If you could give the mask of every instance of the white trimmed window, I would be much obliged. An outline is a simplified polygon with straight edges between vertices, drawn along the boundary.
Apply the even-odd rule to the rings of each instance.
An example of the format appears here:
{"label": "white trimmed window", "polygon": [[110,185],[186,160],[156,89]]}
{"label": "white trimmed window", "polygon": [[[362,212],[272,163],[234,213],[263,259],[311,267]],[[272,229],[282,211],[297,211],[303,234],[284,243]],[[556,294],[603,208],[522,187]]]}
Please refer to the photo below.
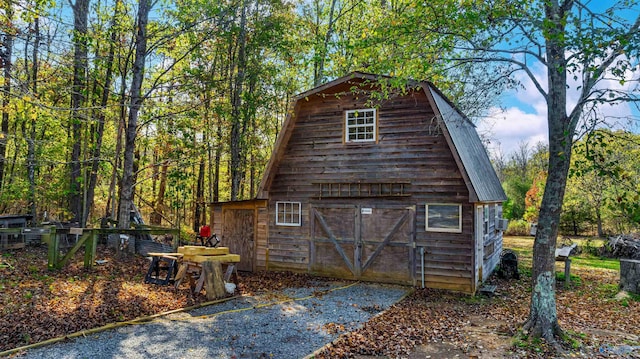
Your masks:
{"label": "white trimmed window", "polygon": [[276,225],[287,226],[301,226],[301,202],[288,202],[280,201],[276,203]]}
{"label": "white trimmed window", "polygon": [[350,110],[345,112],[345,142],[369,142],[376,141],[377,137],[376,109],[362,109],[358,110]]}
{"label": "white trimmed window", "polygon": [[462,206],[459,204],[426,204],[426,231],[439,232],[449,232],[462,233]]}

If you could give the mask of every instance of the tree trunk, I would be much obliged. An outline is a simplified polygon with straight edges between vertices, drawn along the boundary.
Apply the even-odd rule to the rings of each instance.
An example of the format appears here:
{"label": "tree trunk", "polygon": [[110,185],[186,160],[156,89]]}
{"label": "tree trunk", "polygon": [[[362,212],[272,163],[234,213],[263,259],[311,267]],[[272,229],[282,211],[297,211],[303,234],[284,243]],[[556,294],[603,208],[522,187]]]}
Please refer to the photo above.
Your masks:
{"label": "tree trunk", "polygon": [[[25,137],[27,140],[27,174],[29,186],[28,197],[29,209],[32,216],[32,221],[36,221],[37,217],[35,173],[36,163],[36,125],[37,109],[33,108],[34,113],[30,117],[30,130],[28,136],[25,132]],[[38,95],[39,47],[41,39],[39,24],[39,19],[37,16],[34,20],[34,27],[35,37],[32,55],[32,91],[34,96],[37,97]]]}
{"label": "tree trunk", "polygon": [[231,201],[238,200],[241,183],[244,173],[244,169],[242,165],[243,139],[242,126],[243,117],[241,113],[242,99],[242,95],[246,66],[246,3],[244,0],[242,4],[240,25],[238,62],[237,67],[237,72],[232,90],[231,105],[232,105],[231,122],[232,120],[231,131],[230,151],[231,153],[230,171],[231,177]]}
{"label": "tree trunk", "polygon": [[101,153],[102,141],[104,133],[105,121],[105,111],[108,104],[110,91],[113,75],[113,64],[115,56],[115,44],[117,39],[116,32],[116,23],[119,15],[119,11],[122,1],[117,0],[115,5],[110,32],[110,39],[109,50],[106,63],[107,67],[102,91],[102,95],[100,103],[100,109],[95,116],[98,122],[97,130],[91,135],[95,136],[95,141],[92,156],[91,172],[87,189],[87,201],[82,218],[81,227],[85,227],[91,209],[94,201],[95,188],[97,184],[99,166]]}
{"label": "tree trunk", "polygon": [[547,72],[548,79],[547,110],[549,130],[549,153],[548,176],[541,204],[533,251],[531,304],[529,317],[523,329],[535,337],[542,337],[550,343],[556,343],[556,338],[560,336],[562,331],[558,323],[555,293],[555,251],[557,242],[558,228],[570,164],[573,137],[580,113],[572,113],[572,117],[567,116],[566,67],[564,36],[560,36],[565,32],[563,21],[565,17],[564,10],[558,6],[557,2],[551,1],[545,4],[546,18],[551,19],[546,42]]}
{"label": "tree trunk", "polygon": [[602,219],[601,210],[599,204],[595,209],[596,214],[597,226],[597,234],[599,238],[603,238],[604,236],[603,226]]}
{"label": "tree trunk", "polygon": [[[571,136],[564,134],[566,115],[564,119],[558,119],[550,128],[550,141],[549,176],[547,180],[540,210],[533,252],[532,285],[532,291],[530,313],[528,320],[523,328],[535,337],[541,337],[550,342],[555,342],[556,335],[560,335],[561,331],[557,318],[557,312],[555,296],[555,253],[561,209],[565,191],[569,166],[572,140]],[[552,109],[562,114],[565,110],[563,105],[562,110],[558,108]]]}
{"label": "tree trunk", "polygon": [[153,213],[151,217],[150,223],[154,225],[161,225],[164,216],[165,210],[165,206],[164,199],[166,191],[167,183],[168,162],[165,159],[160,166],[159,177],[159,181],[158,190]]}
{"label": "tree trunk", "polygon": [[206,224],[206,207],[204,199],[204,185],[205,171],[206,169],[204,157],[200,159],[199,166],[197,183],[196,188],[196,202],[195,204],[193,229],[197,234],[199,229],[202,224]]}
{"label": "tree trunk", "polygon": [[[332,0],[329,15],[329,21],[327,29],[323,41],[322,46],[319,50],[320,53],[316,61],[314,75],[314,86],[320,86],[324,81],[324,69],[330,41],[333,33],[335,20],[334,17],[335,7],[338,0]],[[318,6],[317,10],[318,21],[317,25],[319,31],[320,27],[320,11]]]}
{"label": "tree trunk", "polygon": [[69,209],[73,217],[71,221],[84,223],[83,212],[83,200],[82,196],[84,184],[81,174],[82,165],[81,158],[82,135],[81,133],[83,125],[87,119],[83,109],[85,102],[87,62],[88,47],[87,42],[88,16],[89,0],[76,0],[76,3],[72,5],[74,20],[74,32],[73,36],[74,50],[73,81],[71,97],[71,109],[72,113],[71,124],[72,139],[73,143],[72,148],[70,170]]}
{"label": "tree trunk", "polygon": [[119,96],[120,111],[116,136],[116,144],[111,177],[109,188],[109,195],[105,210],[105,215],[112,218],[116,218],[115,204],[116,200],[115,199],[116,185],[118,181],[118,171],[121,163],[120,159],[122,151],[122,136],[124,129],[126,118],[126,69],[122,71],[120,83],[121,90]]}
{"label": "tree trunk", "polygon": [[212,202],[216,203],[220,201],[219,194],[220,171],[221,159],[223,149],[222,145],[223,141],[222,120],[220,116],[217,116],[216,140],[214,160],[214,170],[213,187],[213,191]]}
{"label": "tree trunk", "polygon": [[135,142],[137,134],[138,116],[143,100],[141,92],[147,48],[147,29],[148,17],[151,6],[150,0],[139,0],[138,23],[135,48],[136,48],[131,89],[131,99],[129,107],[129,113],[127,125],[125,131],[125,144],[123,164],[123,174],[120,191],[120,198],[118,214],[118,228],[129,228],[130,222],[130,212],[132,208],[134,191],[134,182],[135,178],[134,169],[134,164]]}
{"label": "tree trunk", "polygon": [[[7,31],[3,36],[2,45],[5,50],[1,52],[0,62],[4,70],[3,73],[4,78],[2,106],[2,117],[0,125],[0,191],[2,190],[4,182],[6,147],[9,128],[9,107],[11,96],[11,88],[12,56],[14,37],[15,35]],[[6,18],[9,23],[12,23],[13,19],[13,6],[11,2],[8,1],[3,4]]]}

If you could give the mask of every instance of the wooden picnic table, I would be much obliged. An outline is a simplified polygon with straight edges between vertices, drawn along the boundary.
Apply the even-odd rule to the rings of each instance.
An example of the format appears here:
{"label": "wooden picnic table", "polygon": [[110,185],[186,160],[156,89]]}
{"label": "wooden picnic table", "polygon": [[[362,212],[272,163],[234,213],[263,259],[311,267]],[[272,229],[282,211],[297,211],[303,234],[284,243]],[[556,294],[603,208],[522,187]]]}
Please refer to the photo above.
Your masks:
{"label": "wooden picnic table", "polygon": [[[145,282],[167,285],[170,281],[174,281],[176,288],[186,279],[189,281],[190,287],[197,294],[204,286],[209,300],[225,296],[224,282],[228,282],[234,273],[237,282],[237,271],[234,264],[240,262],[240,256],[236,254],[231,254],[227,247],[214,248],[199,246],[184,246],[179,248],[177,253],[166,253],[152,252],[147,255],[153,258]],[[167,270],[167,275],[162,277],[158,274],[163,270]],[[226,272],[223,278],[222,271],[224,265]],[[162,267],[163,262],[166,266]]]}

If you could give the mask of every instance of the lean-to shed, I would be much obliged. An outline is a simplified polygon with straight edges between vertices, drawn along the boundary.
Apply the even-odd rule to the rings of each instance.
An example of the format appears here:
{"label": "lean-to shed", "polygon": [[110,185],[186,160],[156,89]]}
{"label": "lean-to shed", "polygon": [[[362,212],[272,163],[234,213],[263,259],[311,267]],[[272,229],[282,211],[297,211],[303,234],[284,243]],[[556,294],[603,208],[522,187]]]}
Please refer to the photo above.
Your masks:
{"label": "lean-to shed", "polygon": [[399,90],[385,85],[391,78],[356,72],[296,96],[291,112],[277,139],[274,151],[265,171],[257,200],[212,204],[213,229],[218,232],[223,243],[247,258],[243,266],[247,270],[292,270],[333,277],[408,284],[473,293],[496,266],[502,249],[502,231],[507,223],[502,218],[502,204],[506,197],[474,126],[441,92],[428,82],[414,82]]}

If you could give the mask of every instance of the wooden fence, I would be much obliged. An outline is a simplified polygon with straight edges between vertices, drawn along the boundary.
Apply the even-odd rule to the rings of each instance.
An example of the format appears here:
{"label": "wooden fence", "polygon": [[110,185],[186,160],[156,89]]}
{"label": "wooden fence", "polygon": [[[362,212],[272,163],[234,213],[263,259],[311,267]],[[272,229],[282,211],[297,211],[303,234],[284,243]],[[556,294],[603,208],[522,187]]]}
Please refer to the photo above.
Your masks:
{"label": "wooden fence", "polygon": [[[24,243],[25,235],[39,235],[41,242],[48,246],[48,269],[59,269],[65,266],[78,250],[84,246],[85,250],[84,259],[84,267],[89,269],[93,267],[95,263],[96,251],[97,244],[100,236],[113,234],[135,236],[143,236],[165,234],[173,234],[175,247],[179,240],[179,230],[170,228],[152,227],[141,229],[93,228],[77,228],[59,229],[52,226],[49,227],[0,229],[0,235],[7,235],[4,237],[19,237],[23,238],[21,243]],[[69,236],[76,236],[75,243],[71,249],[62,256],[60,251],[61,239]],[[13,248],[21,248],[14,246]]]}

